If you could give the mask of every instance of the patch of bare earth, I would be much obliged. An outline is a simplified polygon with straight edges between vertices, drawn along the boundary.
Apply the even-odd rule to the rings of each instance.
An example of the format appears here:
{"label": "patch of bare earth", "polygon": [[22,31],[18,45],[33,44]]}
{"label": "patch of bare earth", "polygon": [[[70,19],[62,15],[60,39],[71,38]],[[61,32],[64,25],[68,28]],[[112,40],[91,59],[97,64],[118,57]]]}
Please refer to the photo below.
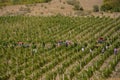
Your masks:
{"label": "patch of bare earth", "polygon": [[81,4],[82,7],[86,10],[93,10],[93,6],[96,5],[101,6],[103,4],[103,0],[79,0]]}
{"label": "patch of bare earth", "polygon": [[0,8],[0,16],[13,15],[13,16],[16,15],[22,15],[37,16],[48,16],[60,14],[66,16],[93,16],[91,15],[96,16],[101,16],[99,17],[105,16],[113,18],[115,17],[119,17],[120,15],[120,13],[106,13],[96,12],[98,13],[92,12],[93,10],[93,6],[96,5],[100,6],[102,5],[102,1],[104,0],[77,0],[80,1],[81,6],[83,7],[84,11],[75,11],[73,8],[73,6],[68,4],[67,1],[68,0],[52,0],[51,2],[47,3],[38,3],[34,4],[20,5],[15,5],[7,6]]}
{"label": "patch of bare earth", "polygon": [[8,15],[11,14],[16,15],[20,14],[29,15],[38,16],[39,15],[46,16],[59,14],[66,15],[73,15],[74,14],[73,7],[73,6],[67,4],[66,1],[67,0],[52,0],[52,1],[48,3],[43,3],[33,4],[29,5],[31,4],[27,5],[17,5],[2,7],[4,8],[0,9],[0,16],[4,15]]}

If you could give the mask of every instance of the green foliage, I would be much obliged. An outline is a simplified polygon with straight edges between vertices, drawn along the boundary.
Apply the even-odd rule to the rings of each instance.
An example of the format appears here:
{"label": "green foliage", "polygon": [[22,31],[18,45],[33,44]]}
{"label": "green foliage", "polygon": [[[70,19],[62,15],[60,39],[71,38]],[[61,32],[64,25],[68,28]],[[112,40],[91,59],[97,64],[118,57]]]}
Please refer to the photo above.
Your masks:
{"label": "green foliage", "polygon": [[52,0],[0,0],[0,6],[10,5],[21,4],[28,4],[39,3],[48,2]]}
{"label": "green foliage", "polygon": [[112,6],[108,4],[103,5],[101,6],[101,10],[104,11],[112,10]]}
{"label": "green foliage", "polygon": [[76,10],[80,10],[83,11],[83,7],[81,6],[79,1],[77,0],[67,0],[67,2],[69,5],[73,5],[75,7],[72,9]]}
{"label": "green foliage", "polygon": [[[114,19],[103,17],[102,18],[98,17],[72,17],[64,16],[56,15],[58,16],[41,17],[37,17],[33,16],[29,17],[23,16],[12,16],[0,17],[0,27],[1,25],[0,34],[0,79],[3,80],[7,80],[11,79],[11,77],[18,80],[29,80],[33,79],[36,80],[40,79],[51,80],[58,78],[66,80],[72,79],[73,80],[87,80],[96,73],[96,71],[100,69],[101,65],[106,61],[104,60],[109,59],[109,57],[114,54],[113,53],[114,46],[118,46],[120,42],[119,41],[119,34],[117,34],[115,30],[119,29],[120,25],[120,18],[116,19]],[[101,46],[104,46],[104,44],[100,44],[100,47],[94,49],[93,46],[99,45],[95,41],[101,36],[109,38],[110,38],[110,45],[111,45],[108,50],[106,50],[104,54],[101,54]],[[18,47],[14,46],[13,48],[10,48],[11,44],[17,43],[18,41],[22,41],[29,44],[35,43],[37,45],[38,53],[36,54],[31,54],[32,46],[31,46],[27,48]],[[109,77],[111,73],[115,68],[120,59],[120,54],[116,55],[115,56],[115,60],[112,60],[112,61],[108,66],[110,65],[109,69],[106,69],[101,72],[103,76]],[[64,45],[57,47],[55,46],[50,48],[46,48],[46,45],[51,44],[56,44],[55,43],[60,40],[64,40],[63,41],[69,40],[73,42],[73,43],[76,42],[72,46],[66,47]],[[81,47],[85,47],[85,51],[81,51]],[[93,51],[91,54],[88,49],[92,49]],[[43,47],[43,42],[46,44],[44,45],[45,49]],[[109,40],[106,41],[109,42]]]}
{"label": "green foliage", "polygon": [[93,8],[94,13],[95,12],[99,12],[99,6],[98,5],[94,5]]}
{"label": "green foliage", "polygon": [[46,2],[52,1],[50,0],[43,0]]}
{"label": "green foliage", "polygon": [[74,10],[79,10],[83,11],[83,8],[79,5],[75,4],[77,5],[74,5]]}
{"label": "green foliage", "polygon": [[104,11],[109,11],[116,12],[120,12],[120,0],[104,0],[104,4],[101,6],[101,10]]}

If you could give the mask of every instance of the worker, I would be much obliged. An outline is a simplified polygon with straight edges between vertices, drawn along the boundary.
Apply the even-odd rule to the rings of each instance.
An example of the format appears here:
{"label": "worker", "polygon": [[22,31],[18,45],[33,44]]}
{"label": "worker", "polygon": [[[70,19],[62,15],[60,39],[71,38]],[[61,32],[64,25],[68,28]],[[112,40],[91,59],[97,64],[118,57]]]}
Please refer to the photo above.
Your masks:
{"label": "worker", "polygon": [[82,51],[84,51],[84,48],[82,48]]}
{"label": "worker", "polygon": [[98,43],[103,43],[104,42],[104,38],[99,38]]}
{"label": "worker", "polygon": [[23,44],[23,47],[26,48],[30,47],[30,45],[26,43],[27,44]]}
{"label": "worker", "polygon": [[37,47],[33,42],[32,47],[32,53],[37,53]]}
{"label": "worker", "polygon": [[114,54],[116,55],[118,53],[118,49],[116,48],[114,48]]}
{"label": "worker", "polygon": [[43,42],[42,45],[43,49],[45,46],[45,42]]}
{"label": "worker", "polygon": [[57,42],[57,47],[61,46],[63,43],[63,41],[61,40]]}
{"label": "worker", "polygon": [[90,53],[94,52],[92,50],[92,49],[89,49]]}
{"label": "worker", "polygon": [[23,47],[24,42],[23,44],[23,42],[18,42],[17,45],[19,47]]}
{"label": "worker", "polygon": [[110,46],[106,45],[106,49],[110,48],[108,47]]}
{"label": "worker", "polygon": [[69,41],[66,41],[65,44],[66,47],[68,47],[69,43]]}
{"label": "worker", "polygon": [[105,48],[103,48],[101,52],[104,53],[105,52]]}

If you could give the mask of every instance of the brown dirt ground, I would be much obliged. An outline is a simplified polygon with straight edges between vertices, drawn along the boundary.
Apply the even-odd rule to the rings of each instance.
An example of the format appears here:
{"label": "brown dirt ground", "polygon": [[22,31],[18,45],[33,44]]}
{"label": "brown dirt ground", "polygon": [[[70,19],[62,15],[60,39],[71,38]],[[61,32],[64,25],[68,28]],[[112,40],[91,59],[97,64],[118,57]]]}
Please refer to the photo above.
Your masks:
{"label": "brown dirt ground", "polygon": [[48,3],[28,4],[30,5],[15,5],[2,7],[0,10],[0,16],[13,15],[22,15],[37,16],[48,16],[55,15],[59,14],[67,16],[76,16],[80,15],[85,16],[89,16],[93,15],[94,16],[98,16],[102,17],[103,16],[107,16],[107,17],[109,16],[113,18],[116,17],[120,16],[120,13],[104,13],[98,12],[96,13],[92,12],[93,8],[94,5],[98,5],[98,6],[102,5],[102,0],[79,0],[81,4],[84,9],[84,12],[78,12],[73,10],[73,6],[72,5],[68,5],[66,1],[68,0],[52,0],[52,1]]}
{"label": "brown dirt ground", "polygon": [[5,15],[9,15],[14,14],[12,15],[17,15],[21,14],[28,15],[38,16],[39,15],[46,16],[59,14],[66,15],[70,15],[74,14],[74,12],[72,8],[74,7],[72,6],[67,4],[65,0],[60,0],[62,1],[58,0],[52,0],[52,1],[48,3],[43,3],[33,4],[29,5],[31,4],[27,5],[17,5],[2,7],[4,8],[0,9],[0,16]]}
{"label": "brown dirt ground", "polygon": [[82,7],[86,10],[93,10],[93,6],[96,5],[101,6],[103,1],[104,0],[79,0],[81,4]]}

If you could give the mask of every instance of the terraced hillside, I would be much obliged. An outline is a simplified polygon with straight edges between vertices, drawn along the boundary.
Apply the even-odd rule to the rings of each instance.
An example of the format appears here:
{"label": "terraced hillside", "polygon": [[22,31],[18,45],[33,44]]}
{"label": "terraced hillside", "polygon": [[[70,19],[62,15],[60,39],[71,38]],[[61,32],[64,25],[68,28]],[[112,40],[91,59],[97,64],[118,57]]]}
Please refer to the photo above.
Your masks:
{"label": "terraced hillside", "polygon": [[[15,16],[11,17],[8,16],[4,17],[0,17],[0,80],[76,80],[99,79],[111,78],[109,77],[115,78],[114,73],[111,72],[118,70],[117,71],[117,73],[120,73],[120,70],[116,68],[119,62],[120,64],[120,18],[115,19],[111,18],[103,17],[102,18],[96,17],[65,17],[61,16],[41,17],[33,17]],[[105,39],[101,42],[103,43],[98,43],[98,38],[101,38]],[[117,52],[118,51],[116,55],[114,53],[114,48],[117,48]],[[120,78],[120,75],[116,77]],[[103,53],[103,48],[105,49]],[[69,42],[69,44],[66,43]]]}

